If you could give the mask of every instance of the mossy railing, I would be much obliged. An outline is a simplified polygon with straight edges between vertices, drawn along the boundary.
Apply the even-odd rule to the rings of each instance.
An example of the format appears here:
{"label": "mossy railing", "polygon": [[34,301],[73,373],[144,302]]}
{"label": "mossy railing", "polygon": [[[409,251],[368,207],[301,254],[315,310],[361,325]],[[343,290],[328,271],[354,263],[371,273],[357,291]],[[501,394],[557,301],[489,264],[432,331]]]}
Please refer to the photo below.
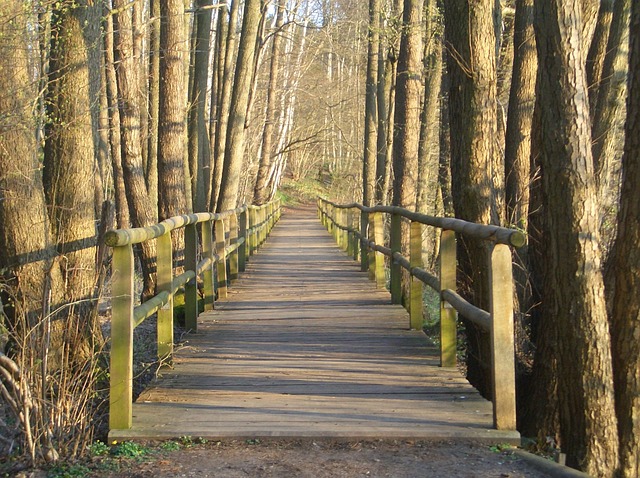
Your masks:
{"label": "mossy railing", "polygon": [[[360,257],[362,270],[367,271],[379,287],[386,287],[384,256],[389,257],[391,299],[393,303],[405,303],[410,313],[410,328],[421,329],[423,320],[422,282],[433,289],[440,295],[440,362],[443,367],[456,367],[457,333],[457,312],[489,332],[491,339],[491,363],[493,391],[494,428],[505,430],[516,430],[516,422],[512,260],[510,248],[523,246],[527,237],[520,231],[496,226],[477,224],[453,218],[434,217],[394,206],[380,206],[368,207],[355,203],[340,205],[319,197],[318,209],[321,222],[334,237],[339,246],[356,260]],[[456,233],[472,238],[488,241],[490,295],[490,311],[485,311],[468,302],[456,292]],[[439,278],[422,269],[422,232],[424,225],[440,228]],[[410,244],[409,259],[402,252],[401,223],[403,219],[410,221]],[[401,282],[401,268],[406,269],[412,277],[408,296],[403,302]],[[389,231],[385,235],[383,214],[391,215]],[[389,237],[389,244],[385,245],[384,237]]]}
{"label": "mossy railing", "polygon": [[[280,201],[276,200],[261,206],[245,206],[219,213],[203,213],[175,216],[148,227],[113,230],[106,233],[105,243],[113,248],[112,279],[109,430],[131,429],[132,425],[132,404],[134,329],[157,311],[157,340],[158,358],[165,360],[173,355],[174,295],[184,286],[185,329],[193,332],[197,331],[198,306],[197,277],[202,277],[204,310],[213,310],[215,297],[222,298],[227,297],[227,284],[245,270],[246,262],[264,242],[281,215]],[[133,245],[152,240],[156,240],[156,295],[135,307]],[[170,232],[184,228],[184,265],[182,274],[174,275],[173,257],[176,252]]]}

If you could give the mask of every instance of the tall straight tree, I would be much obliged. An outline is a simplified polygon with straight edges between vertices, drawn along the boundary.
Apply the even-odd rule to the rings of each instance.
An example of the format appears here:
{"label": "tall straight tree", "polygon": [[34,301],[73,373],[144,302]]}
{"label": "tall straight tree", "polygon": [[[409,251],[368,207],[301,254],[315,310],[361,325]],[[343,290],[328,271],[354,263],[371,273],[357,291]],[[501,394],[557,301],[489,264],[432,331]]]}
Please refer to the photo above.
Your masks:
{"label": "tall straight tree", "polygon": [[261,0],[245,0],[243,22],[231,102],[226,139],[223,169],[217,209],[219,211],[235,208],[238,198],[240,178],[244,157],[245,125],[254,64],[254,57],[256,50],[256,39],[261,17]]}
{"label": "tall straight tree", "polygon": [[160,0],[161,27],[160,36],[160,87],[159,104],[160,116],[158,134],[158,182],[161,193],[158,198],[159,214],[162,219],[187,212],[187,203],[185,193],[185,181],[189,181],[184,175],[184,147],[186,108],[185,101],[183,52],[188,51],[184,25],[184,0]]}
{"label": "tall straight tree", "polygon": [[28,318],[30,323],[42,312],[43,296],[49,282],[54,298],[61,298],[59,280],[52,284],[44,271],[56,271],[51,265],[56,250],[52,242],[50,224],[46,211],[37,141],[34,129],[36,122],[33,105],[38,92],[38,86],[33,73],[26,19],[22,0],[6,0],[0,9],[0,39],[3,51],[3,64],[11,65],[11,68],[0,67],[0,126],[0,244],[2,251],[0,263],[7,286],[13,288],[12,294],[16,300],[10,302],[5,300],[8,289],[3,290],[3,300],[5,312],[10,319],[23,316]]}
{"label": "tall straight tree", "polygon": [[[225,156],[226,142],[231,106],[231,101],[235,78],[234,79],[233,64],[237,34],[238,11],[240,2],[233,1],[230,6],[226,31],[227,35],[224,45],[224,58],[221,62],[222,71],[221,78],[219,85],[219,105],[217,111],[217,118],[214,149],[214,166],[212,180],[212,185],[211,204],[210,209],[215,210],[218,203],[222,181]],[[224,22],[225,15],[224,14],[225,8],[223,5],[221,22]]]}
{"label": "tall straight tree", "polygon": [[640,377],[638,373],[640,369],[640,297],[640,250],[638,246],[640,239],[640,148],[640,4],[632,1],[631,14],[628,93],[624,151],[622,159],[622,183],[617,236],[611,255],[610,267],[614,280],[607,283],[614,291],[606,290],[611,298],[610,326],[612,337],[613,365],[620,446],[620,477],[629,478],[640,476]]}
{"label": "tall straight tree", "polygon": [[282,36],[282,29],[284,21],[285,0],[277,0],[277,7],[275,29],[273,33],[270,65],[266,107],[266,116],[262,134],[262,144],[259,164],[254,191],[254,203],[260,205],[264,203],[269,199],[270,193],[267,185],[272,156],[274,155],[274,141],[275,130],[277,94],[279,83],[279,76]]}
{"label": "tall straight tree", "polygon": [[207,89],[209,73],[209,64],[212,17],[212,9],[208,7],[210,0],[197,0],[196,18],[194,30],[195,38],[194,46],[195,50],[193,72],[193,85],[191,89],[191,93],[188,130],[189,146],[189,162],[191,178],[191,186],[194,211],[199,212],[207,211],[209,205],[206,201],[207,189],[211,182],[210,139],[206,121]]}
{"label": "tall straight tree", "polygon": [[[92,303],[85,300],[93,297],[96,278],[95,247],[96,222],[93,191],[89,188],[78,187],[79,184],[90,184],[93,180],[95,164],[95,152],[91,109],[97,106],[91,103],[99,100],[92,96],[91,78],[99,77],[100,61],[96,54],[101,46],[100,41],[99,20],[102,12],[94,4],[81,1],[73,4],[63,2],[53,11],[48,98],[50,118],[46,131],[43,179],[55,241],[58,245],[58,250],[66,259],[59,263],[66,285],[66,300],[79,301],[77,307],[86,310]],[[89,314],[82,314],[88,320]]]}
{"label": "tall straight tree", "polygon": [[598,228],[598,206],[591,150],[591,134],[586,73],[587,43],[584,38],[582,8],[579,0],[553,0],[535,3],[535,27],[538,55],[540,63],[538,91],[541,107],[541,149],[544,231],[544,287],[543,291],[544,327],[554,327],[557,344],[555,357],[537,357],[538,361],[557,359],[559,418],[562,450],[567,453],[567,463],[594,476],[613,476],[618,464],[618,438],[614,403],[610,340],[604,296]]}
{"label": "tall straight tree", "polygon": [[367,59],[365,116],[364,129],[364,144],[363,167],[363,205],[368,206],[373,204],[375,200],[376,167],[377,159],[377,119],[378,107],[377,103],[378,61],[380,41],[380,0],[369,0],[368,54]]}
{"label": "tall straight tree", "polygon": [[[138,59],[134,55],[134,42],[131,4],[124,0],[114,0],[114,41],[116,72],[120,113],[122,164],[124,184],[133,227],[142,227],[150,225],[157,221],[156,199],[151,200],[145,179],[140,128],[140,116],[139,73]],[[155,245],[150,241],[145,241],[141,246],[143,278],[144,282],[143,297],[153,296],[155,288],[155,274],[151,274],[155,259]]]}
{"label": "tall straight tree", "polygon": [[[494,24],[494,0],[449,0],[445,2],[445,34],[448,45],[450,147],[451,153],[452,196],[456,217],[473,222],[485,224],[501,224],[504,214],[503,184],[504,168],[501,155],[496,143],[497,133],[497,107],[496,42]],[[467,286],[470,277],[474,303],[487,311],[489,305],[488,263],[490,246],[484,241],[465,240],[459,242],[460,273]],[[468,322],[467,327],[467,377],[482,393],[490,394],[490,374],[483,364],[490,363],[488,336]]]}
{"label": "tall straight tree", "polygon": [[422,89],[423,49],[422,43],[423,33],[422,17],[423,5],[423,0],[405,0],[404,5],[402,34],[399,54],[396,87],[394,126],[393,157],[394,178],[393,183],[393,205],[400,206],[415,210],[417,187],[418,156],[420,133],[420,101]]}

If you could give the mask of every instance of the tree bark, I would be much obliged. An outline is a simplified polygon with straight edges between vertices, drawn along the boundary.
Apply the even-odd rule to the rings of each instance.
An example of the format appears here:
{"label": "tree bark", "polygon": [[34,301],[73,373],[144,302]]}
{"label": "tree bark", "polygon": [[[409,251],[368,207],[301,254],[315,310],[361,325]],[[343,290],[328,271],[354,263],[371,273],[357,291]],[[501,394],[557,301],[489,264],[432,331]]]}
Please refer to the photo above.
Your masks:
{"label": "tree bark", "polygon": [[183,167],[186,108],[184,86],[184,64],[182,52],[187,41],[184,26],[184,0],[160,0],[160,14],[162,19],[160,33],[160,82],[159,111],[161,112],[158,133],[158,183],[161,193],[158,198],[159,216],[163,219],[188,212],[185,191],[185,180]]}
{"label": "tree bark", "polygon": [[543,305],[546,317],[556,322],[557,334],[558,389],[561,447],[567,454],[567,463],[595,476],[612,476],[618,465],[618,442],[614,405],[610,342],[604,296],[597,222],[598,214],[590,144],[590,126],[586,70],[586,47],[581,27],[582,9],[579,0],[535,3],[535,25],[538,54],[540,61],[539,94],[541,105],[541,147],[545,254]]}
{"label": "tree bark", "polygon": [[206,117],[207,89],[209,70],[210,43],[212,20],[212,9],[206,8],[209,4],[209,0],[198,0],[196,8],[196,24],[194,29],[195,39],[195,53],[193,87],[191,93],[188,130],[189,160],[193,200],[193,207],[195,212],[204,212],[208,210],[205,187],[209,185],[211,180],[209,135]]}
{"label": "tree bark", "polygon": [[214,167],[211,210],[216,210],[219,200],[223,174],[226,152],[227,133],[231,108],[231,98],[235,80],[233,72],[233,62],[235,50],[237,25],[239,2],[231,2],[225,47],[222,80],[220,90],[220,104],[218,112],[218,121],[216,127],[216,139],[214,153]]}
{"label": "tree bark", "polygon": [[[494,2],[490,0],[475,2],[463,0],[445,1],[445,32],[449,47],[449,71],[450,81],[449,98],[452,192],[456,217],[473,222],[498,225],[502,223],[504,202],[503,189],[504,167],[497,145],[497,108],[496,45],[493,15]],[[488,278],[490,245],[483,241],[475,241],[462,238],[458,246],[459,272],[463,290],[473,291],[472,303],[487,311],[489,307],[489,285]],[[491,395],[491,375],[487,366],[490,359],[490,346],[488,336],[470,323],[466,323],[467,339],[467,377],[486,397]]]}
{"label": "tree bark", "polygon": [[363,178],[363,205],[368,206],[373,204],[375,200],[376,171],[378,138],[377,131],[377,116],[378,110],[377,101],[378,61],[380,38],[380,0],[369,0],[368,54],[367,59],[365,113],[364,131]]}
{"label": "tree bark", "polygon": [[[35,130],[37,122],[33,108],[34,100],[38,94],[38,85],[33,76],[32,61],[26,28],[27,21],[24,17],[24,3],[20,0],[6,0],[0,10],[0,34],[3,50],[3,65],[11,65],[11,68],[0,68],[0,109],[3,113],[0,117],[0,225],[0,249],[0,268],[3,272],[3,278],[11,289],[3,289],[2,296],[4,311],[15,326],[16,318],[24,317],[32,325],[41,314],[46,296],[47,272],[52,269],[55,248],[51,239],[50,221],[47,217]],[[59,284],[52,284],[54,300],[61,297]],[[14,300],[8,302],[6,294],[11,294]]]}
{"label": "tree bark", "polygon": [[[121,140],[124,182],[132,225],[137,228],[151,225],[157,221],[156,209],[152,206],[158,201],[149,197],[144,175],[140,129],[140,112],[138,88],[139,84],[137,60],[133,54],[133,37],[131,8],[126,0],[114,0],[114,8],[118,11],[114,18],[114,32],[115,59],[117,66],[116,73],[118,86],[121,127]],[[155,276],[152,272],[155,264],[155,246],[150,240],[141,244],[141,260],[144,284],[142,296],[147,298],[153,295],[155,288]]]}
{"label": "tree bark", "polygon": [[275,30],[273,34],[266,109],[266,116],[262,134],[262,144],[259,164],[253,196],[254,200],[254,204],[261,205],[268,201],[270,194],[267,185],[269,172],[274,151],[273,142],[275,129],[276,113],[276,104],[279,81],[279,74],[281,50],[282,34],[281,30],[283,26],[285,5],[284,0],[278,0],[275,26]]}
{"label": "tree bark", "polygon": [[100,99],[92,95],[91,79],[99,75],[100,64],[95,64],[95,52],[100,46],[99,19],[101,15],[100,9],[85,2],[72,5],[63,3],[53,12],[48,99],[50,120],[46,128],[43,182],[55,241],[58,246],[58,251],[64,258],[59,264],[65,283],[65,301],[78,303],[74,309],[88,322],[91,316],[88,312],[94,304],[90,301],[94,296],[96,281],[95,247],[96,221],[93,189],[77,185],[94,184],[95,150],[92,119],[92,103]]}
{"label": "tree bark", "polygon": [[244,157],[245,123],[253,70],[256,41],[261,15],[261,0],[246,0],[244,10],[242,30],[234,81],[230,110],[224,157],[223,172],[218,203],[218,211],[222,211],[236,207],[240,178]]}
{"label": "tree bark", "polygon": [[617,237],[613,248],[610,272],[614,277],[612,283],[607,282],[607,292],[611,297],[610,303],[611,309],[610,323],[618,430],[620,442],[620,477],[629,478],[640,476],[640,375],[640,295],[640,251],[638,247],[640,235],[640,143],[640,4],[633,2],[631,8],[629,75],[624,153],[622,159],[622,183],[618,221]]}

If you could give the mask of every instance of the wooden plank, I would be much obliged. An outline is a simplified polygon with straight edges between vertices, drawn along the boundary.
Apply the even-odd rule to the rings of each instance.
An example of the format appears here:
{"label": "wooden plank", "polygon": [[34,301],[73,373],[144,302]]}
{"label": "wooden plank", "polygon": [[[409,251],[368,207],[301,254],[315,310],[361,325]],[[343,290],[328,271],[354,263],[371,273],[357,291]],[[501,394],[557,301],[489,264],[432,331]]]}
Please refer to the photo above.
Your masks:
{"label": "wooden plank", "polygon": [[518,432],[492,430],[493,407],[474,390],[455,368],[439,368],[439,351],[421,331],[408,330],[408,313],[399,305],[391,305],[388,291],[378,290],[359,264],[340,251],[315,218],[315,211],[285,215],[262,250],[253,256],[236,287],[229,289],[229,297],[199,317],[198,333],[188,335],[184,344],[176,350],[173,369],[162,370],[159,378],[135,402],[132,430],[111,430],[110,439],[165,438],[188,435],[211,438],[248,437],[286,437],[466,439],[494,442],[519,442]]}

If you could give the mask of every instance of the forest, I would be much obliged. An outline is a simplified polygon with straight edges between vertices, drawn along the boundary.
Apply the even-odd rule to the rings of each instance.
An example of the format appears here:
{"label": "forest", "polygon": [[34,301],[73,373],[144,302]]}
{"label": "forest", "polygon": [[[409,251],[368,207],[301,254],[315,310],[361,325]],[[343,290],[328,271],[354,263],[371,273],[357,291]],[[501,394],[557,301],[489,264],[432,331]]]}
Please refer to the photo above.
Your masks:
{"label": "forest", "polygon": [[[599,477],[640,477],[640,53],[640,3],[629,0],[271,0],[0,0],[0,404],[0,462],[19,458],[35,464],[79,456],[104,432],[108,345],[104,314],[109,299],[110,251],[102,240],[109,229],[149,226],[172,216],[194,212],[222,212],[243,204],[261,205],[271,200],[312,202],[318,194],[337,202],[396,205],[427,214],[515,228],[527,233],[527,244],[513,253],[518,415],[518,429],[544,449],[563,450],[569,465]],[[460,317],[459,331],[467,341],[462,356],[468,380],[485,395],[491,395],[487,335]],[[475,304],[488,304],[483,245],[459,241],[458,281]],[[144,243],[136,250],[142,298],[154,295],[154,244]],[[436,270],[437,237],[426,234],[422,241],[425,269]]]}

